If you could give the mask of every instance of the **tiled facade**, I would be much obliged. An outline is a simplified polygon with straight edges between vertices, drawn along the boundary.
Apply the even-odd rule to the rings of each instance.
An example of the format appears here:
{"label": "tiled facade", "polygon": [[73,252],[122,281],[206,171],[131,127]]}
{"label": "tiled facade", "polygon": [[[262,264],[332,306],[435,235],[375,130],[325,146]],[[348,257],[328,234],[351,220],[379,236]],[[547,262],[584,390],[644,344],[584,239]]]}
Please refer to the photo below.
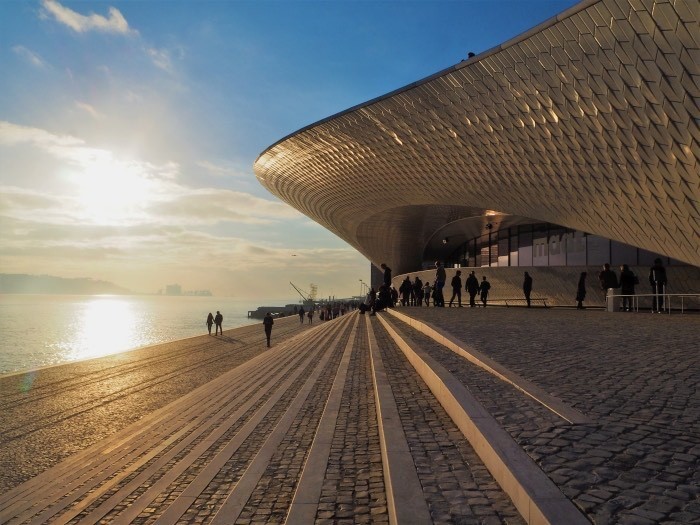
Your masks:
{"label": "tiled facade", "polygon": [[700,4],[695,0],[589,0],[511,41],[421,81],[307,127],[279,141],[260,155],[254,166],[257,177],[266,188],[351,244],[374,263],[387,262],[397,275],[419,269],[423,261],[440,257],[439,249],[432,250],[436,234],[455,221],[472,224],[464,237],[477,237],[492,220],[546,222],[612,239],[700,267],[700,30]]}

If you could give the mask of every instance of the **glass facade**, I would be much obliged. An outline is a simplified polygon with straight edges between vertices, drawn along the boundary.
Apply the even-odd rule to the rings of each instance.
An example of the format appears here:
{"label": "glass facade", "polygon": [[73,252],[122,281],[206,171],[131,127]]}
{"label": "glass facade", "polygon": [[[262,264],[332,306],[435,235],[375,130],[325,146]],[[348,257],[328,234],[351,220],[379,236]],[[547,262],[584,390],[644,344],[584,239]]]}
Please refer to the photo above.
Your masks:
{"label": "glass facade", "polygon": [[540,223],[516,226],[502,230],[492,231],[461,244],[446,260],[446,267],[525,266],[595,266],[609,263],[614,266],[625,264],[632,266],[653,264],[654,259],[661,258],[665,265],[672,264],[678,265],[683,264],[666,257],[598,236],[564,228],[553,224]]}

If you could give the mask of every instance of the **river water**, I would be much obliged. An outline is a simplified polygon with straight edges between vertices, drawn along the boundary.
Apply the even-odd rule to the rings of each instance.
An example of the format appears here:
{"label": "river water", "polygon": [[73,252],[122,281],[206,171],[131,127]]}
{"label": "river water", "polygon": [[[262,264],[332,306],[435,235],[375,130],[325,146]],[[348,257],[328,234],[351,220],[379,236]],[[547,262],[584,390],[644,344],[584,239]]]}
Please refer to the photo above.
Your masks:
{"label": "river water", "polygon": [[205,322],[208,312],[222,311],[224,330],[261,322],[247,317],[247,312],[262,304],[275,304],[284,305],[286,301],[262,302],[254,304],[247,300],[215,297],[163,296],[120,296],[38,295],[0,295],[0,375],[112,354],[132,349],[207,333]]}

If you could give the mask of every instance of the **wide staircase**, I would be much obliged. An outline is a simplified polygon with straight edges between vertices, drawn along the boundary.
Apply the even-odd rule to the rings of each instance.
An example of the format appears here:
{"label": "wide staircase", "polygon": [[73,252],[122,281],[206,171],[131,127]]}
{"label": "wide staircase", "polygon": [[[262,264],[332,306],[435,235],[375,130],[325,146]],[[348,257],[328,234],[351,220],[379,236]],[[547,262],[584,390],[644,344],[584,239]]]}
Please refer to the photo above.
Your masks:
{"label": "wide staircase", "polygon": [[311,328],[265,351],[171,403],[0,495],[0,523],[216,523],[302,523],[589,523],[583,515],[503,428],[509,425],[552,427],[587,423],[587,418],[512,372],[394,310],[375,317],[353,313]]}

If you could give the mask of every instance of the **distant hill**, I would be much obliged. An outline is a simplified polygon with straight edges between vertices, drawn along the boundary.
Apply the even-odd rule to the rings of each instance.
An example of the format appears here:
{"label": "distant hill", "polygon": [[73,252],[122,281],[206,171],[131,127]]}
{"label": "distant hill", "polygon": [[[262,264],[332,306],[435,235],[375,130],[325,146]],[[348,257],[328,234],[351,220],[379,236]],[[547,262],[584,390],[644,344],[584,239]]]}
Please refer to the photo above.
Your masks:
{"label": "distant hill", "polygon": [[73,294],[86,295],[109,294],[129,294],[133,292],[109,282],[85,278],[75,278],[71,279],[44,275],[10,274],[0,274],[0,293],[11,294]]}

